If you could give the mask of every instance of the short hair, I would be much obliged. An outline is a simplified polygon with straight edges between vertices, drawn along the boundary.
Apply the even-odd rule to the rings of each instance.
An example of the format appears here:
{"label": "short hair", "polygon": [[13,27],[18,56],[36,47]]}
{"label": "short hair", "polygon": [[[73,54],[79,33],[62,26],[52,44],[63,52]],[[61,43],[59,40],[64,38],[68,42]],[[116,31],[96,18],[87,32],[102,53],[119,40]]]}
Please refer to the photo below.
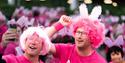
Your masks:
{"label": "short hair", "polygon": [[114,51],[114,53],[120,52],[123,59],[124,53],[121,47],[115,45],[109,48],[107,53],[106,56],[107,61],[110,62],[111,60],[111,55]]}

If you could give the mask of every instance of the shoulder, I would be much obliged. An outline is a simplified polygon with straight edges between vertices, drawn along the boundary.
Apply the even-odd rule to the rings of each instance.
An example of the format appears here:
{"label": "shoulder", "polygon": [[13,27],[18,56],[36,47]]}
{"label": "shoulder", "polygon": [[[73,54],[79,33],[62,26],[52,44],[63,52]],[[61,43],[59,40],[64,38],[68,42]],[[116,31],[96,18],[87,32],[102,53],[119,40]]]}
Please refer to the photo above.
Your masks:
{"label": "shoulder", "polygon": [[93,54],[93,57],[96,57],[97,60],[102,63],[107,63],[105,58],[99,54],[99,53],[95,51]]}
{"label": "shoulder", "polygon": [[66,44],[60,43],[59,44],[55,44],[56,47],[67,48],[73,47],[75,45],[68,43],[70,44]]}
{"label": "shoulder", "polygon": [[7,63],[11,63],[16,62],[16,56],[12,54],[10,55],[6,55],[2,56],[2,60],[3,58],[6,62]]}
{"label": "shoulder", "polygon": [[71,51],[74,46],[73,44],[55,44],[56,54],[56,55],[60,56],[58,55],[63,56],[61,55],[65,56],[66,55]]}

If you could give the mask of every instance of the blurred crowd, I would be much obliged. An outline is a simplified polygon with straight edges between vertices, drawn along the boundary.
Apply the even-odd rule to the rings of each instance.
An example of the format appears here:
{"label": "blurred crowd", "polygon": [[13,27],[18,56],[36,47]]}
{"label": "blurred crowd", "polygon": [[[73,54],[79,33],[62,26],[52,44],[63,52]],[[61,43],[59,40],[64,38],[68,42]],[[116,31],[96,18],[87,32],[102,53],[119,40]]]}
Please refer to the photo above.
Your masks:
{"label": "blurred crowd", "polygon": [[[65,8],[63,7],[52,8],[44,7],[32,7],[32,9],[28,9],[23,7],[18,7],[20,8],[16,8],[14,12],[10,18],[12,19],[8,20],[5,15],[1,12],[0,13],[0,54],[7,55],[9,54],[20,55],[24,53],[21,50],[19,43],[19,38],[22,32],[29,27],[34,26],[41,26],[43,28],[53,25],[54,23],[58,21],[61,16],[62,15],[66,15]],[[107,15],[102,15],[101,14],[100,19],[105,25],[106,29],[105,33],[106,39],[105,39],[103,44],[98,50],[105,58],[106,60],[107,51],[108,53],[108,48],[109,48],[115,45],[121,47],[124,53],[125,53],[125,42],[124,44],[125,36],[125,25],[124,20],[125,22],[125,18],[123,15],[120,19],[118,16],[113,16],[109,14]],[[64,27],[64,28],[54,35],[51,39],[52,42],[55,43],[60,43],[58,42],[65,43],[74,43],[74,39],[72,35],[72,28]],[[11,35],[10,37],[9,35],[5,37],[4,38],[4,34],[13,34],[13,36]],[[72,18],[80,14],[77,14],[79,13],[71,15]],[[7,32],[10,31],[12,32]],[[49,57],[48,59],[50,59]],[[124,59],[124,56],[123,57]],[[108,59],[107,60],[108,62]]]}

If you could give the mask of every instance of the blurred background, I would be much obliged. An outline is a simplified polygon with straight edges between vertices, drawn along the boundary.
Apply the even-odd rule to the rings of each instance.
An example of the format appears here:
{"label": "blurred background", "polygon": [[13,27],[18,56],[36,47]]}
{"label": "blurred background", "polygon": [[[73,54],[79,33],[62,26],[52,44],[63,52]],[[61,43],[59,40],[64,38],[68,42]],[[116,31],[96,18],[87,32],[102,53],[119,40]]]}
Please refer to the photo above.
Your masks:
{"label": "blurred background", "polygon": [[[61,15],[65,14],[72,17],[75,17],[79,15],[79,6],[81,3],[85,3],[87,6],[89,13],[92,11],[93,7],[97,5],[101,5],[102,7],[102,13],[100,17],[103,23],[105,24],[106,30],[105,35],[111,40],[105,41],[104,41],[103,45],[100,47],[98,51],[106,58],[106,54],[108,47],[109,49],[113,44],[115,45],[121,46],[125,54],[125,0],[0,0],[0,44],[2,43],[2,45],[0,45],[0,54],[1,53],[5,55],[10,54],[21,55],[20,49],[16,48],[20,45],[16,45],[19,43],[19,37],[22,32],[28,27],[33,26],[37,26],[46,27],[50,26],[54,23],[59,19]],[[51,39],[53,43],[74,43],[74,39],[72,35],[72,28],[70,29],[67,27],[65,27],[62,29],[51,38],[53,39]],[[10,40],[9,36],[7,39],[8,40],[3,41],[1,40],[6,39],[6,35],[5,38],[2,38],[5,32],[11,29],[15,29],[17,33],[16,33],[13,31],[12,30],[12,34],[17,34],[14,38]],[[112,42],[116,42],[114,43],[112,44]],[[18,38],[17,36],[18,34]],[[9,45],[10,44],[12,45]],[[11,49],[13,50],[10,50]]]}
{"label": "blurred background", "polygon": [[65,7],[65,11],[66,11],[68,15],[73,13],[73,11],[77,10],[77,9],[79,5],[79,4],[83,3],[83,2],[87,4],[89,9],[91,10],[92,9],[94,5],[102,5],[103,13],[104,14],[105,14],[107,10],[112,14],[115,15],[120,16],[125,14],[125,0],[0,0],[0,9],[3,13],[4,14],[9,18],[12,14],[14,12],[15,8],[17,8],[21,6],[25,6],[23,7],[30,9],[34,6],[42,6],[51,7],[49,8],[54,7],[54,8],[57,7]]}

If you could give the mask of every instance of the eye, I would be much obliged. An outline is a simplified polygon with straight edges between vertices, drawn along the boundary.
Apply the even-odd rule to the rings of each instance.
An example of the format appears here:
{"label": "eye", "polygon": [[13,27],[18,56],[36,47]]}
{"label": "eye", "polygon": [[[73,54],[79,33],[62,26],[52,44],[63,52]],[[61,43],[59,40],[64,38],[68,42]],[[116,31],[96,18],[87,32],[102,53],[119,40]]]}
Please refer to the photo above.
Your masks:
{"label": "eye", "polygon": [[76,31],[76,34],[79,35],[79,34],[82,35],[86,35],[86,33],[80,31]]}
{"label": "eye", "polygon": [[120,55],[119,51],[118,53],[117,51],[117,55]]}
{"label": "eye", "polygon": [[117,53],[112,52],[114,53],[111,53],[112,57],[113,56]]}

